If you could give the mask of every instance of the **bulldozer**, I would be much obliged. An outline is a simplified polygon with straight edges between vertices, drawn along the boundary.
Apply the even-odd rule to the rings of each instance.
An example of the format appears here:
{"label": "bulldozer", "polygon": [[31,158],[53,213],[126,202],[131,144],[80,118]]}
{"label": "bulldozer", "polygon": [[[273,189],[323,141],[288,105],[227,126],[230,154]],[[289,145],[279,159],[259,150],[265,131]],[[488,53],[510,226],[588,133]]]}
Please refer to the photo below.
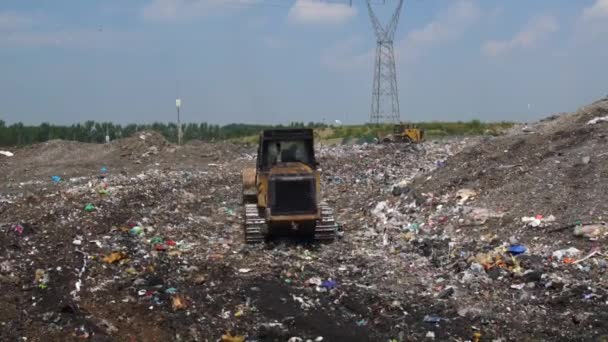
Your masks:
{"label": "bulldozer", "polygon": [[338,228],[333,215],[333,211],[321,197],[320,171],[314,154],[314,137],[312,129],[271,129],[260,132],[256,164],[255,168],[245,168],[242,173],[242,182],[244,213],[244,234],[246,243],[255,243],[267,241],[277,236],[300,237],[317,241],[330,241],[335,239]]}
{"label": "bulldozer", "polygon": [[381,143],[420,143],[424,141],[424,130],[419,128],[412,124],[399,123],[399,124],[394,125],[392,134],[382,136],[378,136],[378,142]]}

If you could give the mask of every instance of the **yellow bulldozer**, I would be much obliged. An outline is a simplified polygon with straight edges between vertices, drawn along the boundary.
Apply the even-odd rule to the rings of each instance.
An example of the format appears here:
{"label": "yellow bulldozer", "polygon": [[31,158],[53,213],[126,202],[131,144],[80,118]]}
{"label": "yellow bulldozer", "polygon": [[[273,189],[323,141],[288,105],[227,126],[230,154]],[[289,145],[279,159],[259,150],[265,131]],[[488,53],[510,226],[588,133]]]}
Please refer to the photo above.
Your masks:
{"label": "yellow bulldozer", "polygon": [[392,134],[382,135],[378,135],[378,143],[420,143],[424,141],[425,134],[424,130],[419,128],[412,124],[407,124],[402,123],[394,125]]}
{"label": "yellow bulldozer", "polygon": [[256,167],[243,169],[242,182],[244,210],[244,234],[246,243],[262,242],[277,236],[298,236],[309,239],[320,240],[334,240],[338,227],[333,216],[333,211],[321,197],[320,174],[314,151],[314,137],[312,129],[272,129],[261,132],[259,139]]}

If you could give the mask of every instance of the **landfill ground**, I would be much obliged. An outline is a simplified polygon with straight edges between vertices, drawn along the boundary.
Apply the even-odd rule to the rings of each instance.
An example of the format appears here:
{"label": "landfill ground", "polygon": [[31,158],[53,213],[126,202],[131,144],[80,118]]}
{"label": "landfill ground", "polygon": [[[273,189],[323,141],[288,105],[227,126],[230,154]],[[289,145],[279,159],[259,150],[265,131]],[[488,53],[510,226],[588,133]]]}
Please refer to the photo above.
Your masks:
{"label": "landfill ground", "polygon": [[418,146],[396,145],[368,145],[316,146],[321,167],[324,198],[331,204],[342,227],[336,242],[317,244],[293,239],[254,245],[243,244],[241,193],[241,169],[254,164],[255,147],[222,142],[216,143],[193,142],[177,148],[155,133],[143,133],[105,145],[55,141],[26,147],[8,148],[15,156],[0,156],[0,341],[429,341],[608,341],[608,310],[605,244],[608,228],[602,223],[608,211],[608,98],[573,113],[556,116],[529,126],[519,125],[499,137],[450,138],[428,141]]}

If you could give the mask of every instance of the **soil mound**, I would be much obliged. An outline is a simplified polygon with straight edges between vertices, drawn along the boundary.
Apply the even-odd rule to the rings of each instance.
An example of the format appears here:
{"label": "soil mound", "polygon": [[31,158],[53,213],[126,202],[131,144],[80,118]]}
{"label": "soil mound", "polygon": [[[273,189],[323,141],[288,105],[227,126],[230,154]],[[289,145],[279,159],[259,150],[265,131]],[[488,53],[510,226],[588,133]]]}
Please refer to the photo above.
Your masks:
{"label": "soil mound", "polygon": [[135,158],[133,159],[143,158],[158,154],[166,149],[172,148],[172,144],[167,141],[160,133],[152,131],[140,131],[127,138],[122,139],[118,141],[118,145],[121,151],[121,156],[124,157]]}
{"label": "soil mound", "polygon": [[419,193],[431,192],[437,195],[449,194],[463,188],[472,189],[477,192],[479,200],[494,208],[516,216],[543,215],[555,215],[559,223],[569,224],[576,220],[593,220],[608,211],[607,191],[608,161],[608,96],[573,113],[553,116],[532,125],[520,126],[504,136],[487,138],[450,159],[445,166],[436,170],[431,177],[417,179],[413,184]]}
{"label": "soil mound", "polygon": [[71,164],[75,161],[84,162],[102,159],[111,151],[106,145],[54,139],[45,142],[19,148],[14,151],[16,155],[10,160],[23,164],[52,165]]}

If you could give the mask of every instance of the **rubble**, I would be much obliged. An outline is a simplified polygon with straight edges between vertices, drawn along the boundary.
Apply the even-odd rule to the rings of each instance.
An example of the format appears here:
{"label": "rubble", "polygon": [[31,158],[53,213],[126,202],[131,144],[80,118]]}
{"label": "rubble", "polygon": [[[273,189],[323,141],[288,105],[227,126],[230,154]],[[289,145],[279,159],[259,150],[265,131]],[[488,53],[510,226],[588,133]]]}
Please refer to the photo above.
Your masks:
{"label": "rubble", "polygon": [[[299,241],[276,241],[263,245],[244,245],[241,226],[240,169],[254,162],[255,148],[228,143],[193,143],[175,147],[151,133],[115,141],[104,146],[56,141],[16,149],[13,157],[4,159],[0,167],[7,180],[0,185],[0,286],[0,336],[2,340],[67,340],[308,341],[505,340],[591,340],[608,333],[603,320],[607,296],[603,279],[608,266],[600,247],[605,238],[606,184],[601,180],[608,164],[608,155],[602,155],[608,128],[602,123],[587,125],[588,120],[608,114],[608,104],[600,102],[577,113],[530,125],[526,133],[517,128],[501,137],[457,138],[429,141],[417,147],[396,145],[317,145],[325,199],[332,205],[343,228],[340,239],[331,244],[309,244]],[[63,180],[54,184],[51,175]]]}

